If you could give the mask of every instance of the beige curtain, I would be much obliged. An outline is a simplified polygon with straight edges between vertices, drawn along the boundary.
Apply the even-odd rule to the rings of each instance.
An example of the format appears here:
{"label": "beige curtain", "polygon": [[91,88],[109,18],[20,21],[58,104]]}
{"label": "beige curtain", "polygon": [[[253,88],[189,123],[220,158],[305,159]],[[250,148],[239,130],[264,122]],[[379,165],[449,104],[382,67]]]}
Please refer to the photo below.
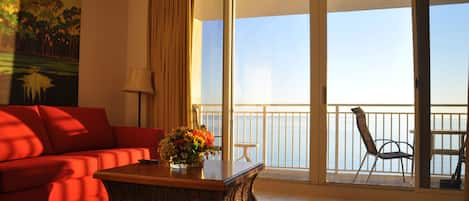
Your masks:
{"label": "beige curtain", "polygon": [[153,127],[164,129],[167,132],[179,126],[191,126],[191,111],[190,70],[191,40],[193,4],[191,0],[149,0],[149,64],[154,73],[154,78],[155,94],[150,101],[150,121]]}

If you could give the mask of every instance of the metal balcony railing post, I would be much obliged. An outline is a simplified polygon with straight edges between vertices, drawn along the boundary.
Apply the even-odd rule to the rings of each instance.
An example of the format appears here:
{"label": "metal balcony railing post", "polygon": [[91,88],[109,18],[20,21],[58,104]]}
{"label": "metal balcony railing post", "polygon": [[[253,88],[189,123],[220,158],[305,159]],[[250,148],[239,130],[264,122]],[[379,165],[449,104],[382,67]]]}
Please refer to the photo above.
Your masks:
{"label": "metal balcony railing post", "polygon": [[339,166],[338,168],[339,161],[338,156],[339,158],[339,105],[336,105],[335,108],[335,170],[335,174],[338,174],[338,172]]}
{"label": "metal balcony railing post", "polygon": [[197,116],[198,114],[198,120],[200,125],[204,124],[201,122],[203,122],[202,117],[202,113],[203,113],[202,109],[202,105],[201,104],[197,104],[196,107],[198,112]]}
{"label": "metal balcony railing post", "polygon": [[266,160],[266,142],[267,124],[267,116],[266,105],[262,105],[262,140],[262,155],[263,161],[265,164]]}

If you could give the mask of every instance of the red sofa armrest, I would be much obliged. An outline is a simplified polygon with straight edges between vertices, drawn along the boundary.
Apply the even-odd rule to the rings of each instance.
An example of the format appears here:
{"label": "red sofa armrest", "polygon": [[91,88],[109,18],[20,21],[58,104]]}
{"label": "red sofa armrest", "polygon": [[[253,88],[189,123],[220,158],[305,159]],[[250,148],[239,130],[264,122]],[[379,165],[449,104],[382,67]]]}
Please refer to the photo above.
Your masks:
{"label": "red sofa armrest", "polygon": [[150,148],[150,153],[152,158],[159,158],[159,153],[157,152],[157,148],[161,139],[164,137],[164,132],[162,129],[152,128],[146,128],[126,127],[112,126],[113,134],[115,138],[116,146],[117,148],[138,147],[145,147]]}

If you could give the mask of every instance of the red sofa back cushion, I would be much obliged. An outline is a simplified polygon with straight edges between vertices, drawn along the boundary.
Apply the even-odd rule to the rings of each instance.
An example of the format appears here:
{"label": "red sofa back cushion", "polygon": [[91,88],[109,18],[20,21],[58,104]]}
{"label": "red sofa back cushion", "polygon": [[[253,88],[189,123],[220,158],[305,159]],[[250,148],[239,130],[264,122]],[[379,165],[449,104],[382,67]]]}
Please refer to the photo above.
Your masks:
{"label": "red sofa back cushion", "polygon": [[0,161],[2,161],[39,156],[44,152],[49,153],[51,152],[51,146],[46,134],[44,126],[39,114],[36,106],[4,106],[0,108]]}
{"label": "red sofa back cushion", "polygon": [[53,149],[54,153],[61,153],[94,149],[110,148],[114,146],[114,138],[112,133],[112,129],[109,123],[104,109],[71,107],[61,107],[39,106],[40,115],[44,120]]}

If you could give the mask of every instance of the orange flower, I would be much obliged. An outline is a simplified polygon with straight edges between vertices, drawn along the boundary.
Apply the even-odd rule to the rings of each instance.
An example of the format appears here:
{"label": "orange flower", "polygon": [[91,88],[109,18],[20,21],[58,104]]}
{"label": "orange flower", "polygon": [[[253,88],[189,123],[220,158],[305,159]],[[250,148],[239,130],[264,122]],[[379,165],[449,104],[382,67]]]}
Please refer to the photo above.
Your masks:
{"label": "orange flower", "polygon": [[205,131],[206,133],[206,142],[207,146],[212,146],[214,142],[214,136],[211,132],[207,131]]}
{"label": "orange flower", "polygon": [[211,146],[213,145],[214,141],[214,137],[212,133],[208,131],[204,130],[200,130],[196,129],[197,130],[193,130],[192,132],[194,136],[198,136],[202,138],[203,139],[204,139],[206,145],[210,147]]}
{"label": "orange flower", "polygon": [[192,131],[192,134],[195,136],[201,137],[204,141],[206,140],[206,136],[204,131],[195,129],[195,130]]}

